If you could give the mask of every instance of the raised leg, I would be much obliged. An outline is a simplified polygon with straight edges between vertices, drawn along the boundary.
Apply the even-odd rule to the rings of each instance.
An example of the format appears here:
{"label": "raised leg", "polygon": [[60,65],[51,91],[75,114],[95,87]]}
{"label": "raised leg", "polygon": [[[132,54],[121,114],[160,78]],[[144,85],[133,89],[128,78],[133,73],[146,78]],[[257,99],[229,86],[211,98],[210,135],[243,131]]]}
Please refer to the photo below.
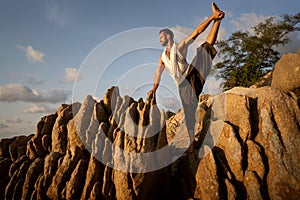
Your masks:
{"label": "raised leg", "polygon": [[214,45],[216,41],[218,35],[219,29],[221,22],[221,20],[216,20],[213,25],[206,39],[206,42],[212,45]]}
{"label": "raised leg", "polygon": [[212,8],[213,14],[216,13],[220,13],[218,17],[214,20],[214,23],[206,39],[206,42],[212,45],[214,45],[216,41],[218,35],[219,29],[221,22],[221,21],[224,17],[225,16],[224,12],[220,11],[220,10],[214,2],[212,2]]}
{"label": "raised leg", "polygon": [[192,33],[187,37],[178,43],[177,48],[184,57],[186,57],[188,48],[196,39],[202,32],[206,30],[206,29],[210,24],[210,23],[214,21],[215,24],[212,29],[209,35],[208,39],[208,43],[213,44],[214,44],[218,30],[219,25],[220,27],[220,22],[216,22],[224,17],[224,12],[220,11],[219,9],[213,1],[212,6],[212,15],[207,18],[206,20],[196,27]]}

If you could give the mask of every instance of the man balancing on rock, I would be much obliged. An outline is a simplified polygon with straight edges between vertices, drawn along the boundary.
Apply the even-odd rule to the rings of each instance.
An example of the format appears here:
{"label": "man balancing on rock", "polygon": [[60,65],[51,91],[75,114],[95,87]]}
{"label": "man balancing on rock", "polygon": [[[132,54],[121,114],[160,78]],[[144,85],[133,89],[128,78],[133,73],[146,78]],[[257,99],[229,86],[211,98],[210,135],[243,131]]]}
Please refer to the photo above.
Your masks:
{"label": "man balancing on rock", "polygon": [[[154,78],[154,84],[152,89],[148,92],[148,96],[156,92],[160,82],[162,72],[163,72],[165,68],[175,81],[178,87],[184,112],[187,129],[192,143],[188,150],[190,154],[193,150],[193,138],[195,137],[194,128],[196,120],[195,117],[195,112],[197,108],[199,95],[202,91],[206,78],[210,71],[212,63],[212,60],[215,56],[217,52],[213,46],[216,41],[221,21],[225,16],[224,12],[220,10],[214,2],[212,2],[212,12],[211,16],[198,26],[192,33],[177,44],[173,41],[174,35],[170,29],[162,29],[159,34],[161,45],[166,47],[159,59],[158,66]],[[197,48],[197,53],[191,64],[187,63],[186,59],[188,48],[203,31],[209,26],[212,21],[213,23],[212,27],[206,39],[206,41]]]}

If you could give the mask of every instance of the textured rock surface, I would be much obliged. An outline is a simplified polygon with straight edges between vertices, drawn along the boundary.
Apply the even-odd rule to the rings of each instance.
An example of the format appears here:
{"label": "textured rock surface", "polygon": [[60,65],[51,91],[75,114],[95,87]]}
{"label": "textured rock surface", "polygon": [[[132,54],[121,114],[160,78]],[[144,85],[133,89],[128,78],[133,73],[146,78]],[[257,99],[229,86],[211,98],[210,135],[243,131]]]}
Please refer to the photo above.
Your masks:
{"label": "textured rock surface", "polygon": [[[142,157],[130,157],[131,153],[141,153],[142,155],[161,150],[168,144],[175,149],[186,149],[188,144],[187,136],[184,132],[184,123],[182,110],[166,121],[164,113],[155,106],[155,98],[149,99],[145,102],[141,99],[137,101],[127,96],[123,97],[119,96],[118,89],[114,87],[108,90],[103,100],[96,102],[91,96],[87,96],[81,104],[62,105],[55,114],[43,117],[37,125],[36,134],[0,140],[0,199],[125,199],[266,199],[297,199],[300,195],[300,111],[298,98],[292,93],[287,93],[271,87],[251,88],[235,88],[220,95],[211,97],[207,95],[201,97],[197,111],[197,136],[195,142],[194,153],[181,155],[176,161],[160,169],[143,173],[135,173],[134,169],[138,167],[148,169],[141,162]],[[168,154],[163,154],[148,163],[151,165],[164,160]]]}
{"label": "textured rock surface", "polygon": [[290,53],[283,55],[280,59],[275,65],[273,71],[269,73],[265,76],[263,81],[256,83],[253,87],[270,86],[281,90],[286,92],[290,91],[295,93],[298,96],[300,96],[300,75],[299,77],[300,71],[300,48],[297,53]]}
{"label": "textured rock surface", "polygon": [[280,59],[276,64],[273,71],[272,76],[271,87],[277,88],[284,91],[290,91],[294,92],[297,96],[300,96],[300,48],[298,52],[299,53],[290,53],[283,55]]}
{"label": "textured rock surface", "polygon": [[255,88],[267,86],[271,86],[271,87],[279,89],[286,92],[291,92],[295,93],[299,98],[300,94],[300,75],[299,77],[300,71],[300,48],[297,53],[292,53],[284,54],[278,61],[275,65],[273,70],[266,74],[263,78],[263,80],[258,82],[251,86],[251,88]]}

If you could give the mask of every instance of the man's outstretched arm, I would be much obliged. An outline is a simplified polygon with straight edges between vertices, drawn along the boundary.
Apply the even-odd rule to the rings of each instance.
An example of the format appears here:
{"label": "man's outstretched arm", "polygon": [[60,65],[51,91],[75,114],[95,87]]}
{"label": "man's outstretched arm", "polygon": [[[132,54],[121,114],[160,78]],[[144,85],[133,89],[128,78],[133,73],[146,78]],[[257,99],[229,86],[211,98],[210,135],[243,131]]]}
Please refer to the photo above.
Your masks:
{"label": "man's outstretched arm", "polygon": [[162,61],[161,56],[158,63],[158,66],[156,70],[156,72],[154,76],[154,81],[153,88],[149,91],[147,95],[149,96],[151,93],[155,93],[159,85],[161,78],[162,72],[163,72],[165,67],[163,62]]}

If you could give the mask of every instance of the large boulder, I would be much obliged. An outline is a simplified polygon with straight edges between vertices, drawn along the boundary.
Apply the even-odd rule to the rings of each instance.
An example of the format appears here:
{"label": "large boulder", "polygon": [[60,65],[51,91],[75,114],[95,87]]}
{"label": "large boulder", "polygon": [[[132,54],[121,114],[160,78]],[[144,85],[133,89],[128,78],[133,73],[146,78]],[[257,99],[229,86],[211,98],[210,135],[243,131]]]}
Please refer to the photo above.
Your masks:
{"label": "large boulder", "polygon": [[279,61],[276,64],[272,74],[271,87],[273,87],[281,90],[286,92],[290,91],[294,92],[297,96],[300,96],[300,49],[299,49],[298,53],[290,53],[283,55]]}

